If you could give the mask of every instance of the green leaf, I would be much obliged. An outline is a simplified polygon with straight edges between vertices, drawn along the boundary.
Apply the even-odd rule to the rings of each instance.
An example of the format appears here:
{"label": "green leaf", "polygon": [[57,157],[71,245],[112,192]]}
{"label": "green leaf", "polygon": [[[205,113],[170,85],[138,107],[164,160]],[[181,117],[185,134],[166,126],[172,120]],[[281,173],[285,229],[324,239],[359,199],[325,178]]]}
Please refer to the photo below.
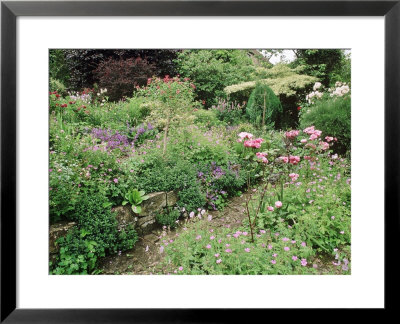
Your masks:
{"label": "green leaf", "polygon": [[141,211],[141,207],[140,206],[132,205],[132,208],[133,212],[139,214]]}
{"label": "green leaf", "polygon": [[107,208],[111,206],[113,204],[110,202],[104,202],[103,205],[104,208]]}

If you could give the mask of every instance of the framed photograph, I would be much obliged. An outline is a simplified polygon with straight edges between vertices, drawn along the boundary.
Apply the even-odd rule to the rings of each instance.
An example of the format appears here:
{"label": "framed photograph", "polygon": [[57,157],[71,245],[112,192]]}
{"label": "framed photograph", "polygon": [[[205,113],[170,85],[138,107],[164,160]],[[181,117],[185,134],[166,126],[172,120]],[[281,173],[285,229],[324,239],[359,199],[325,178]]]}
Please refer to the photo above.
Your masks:
{"label": "framed photograph", "polygon": [[395,246],[390,239],[398,235],[399,109],[400,1],[260,1],[2,1],[1,11],[1,322],[80,322],[227,322],[242,312],[256,311],[258,316],[265,316],[268,309],[325,308],[359,308],[392,309],[393,301],[388,297],[397,280],[390,272]]}

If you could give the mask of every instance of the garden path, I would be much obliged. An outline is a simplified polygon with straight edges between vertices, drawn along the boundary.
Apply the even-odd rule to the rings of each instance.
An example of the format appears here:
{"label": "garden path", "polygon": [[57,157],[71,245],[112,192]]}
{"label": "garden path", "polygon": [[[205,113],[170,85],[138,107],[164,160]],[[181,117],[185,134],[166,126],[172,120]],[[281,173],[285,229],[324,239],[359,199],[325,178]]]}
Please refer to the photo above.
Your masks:
{"label": "garden path", "polygon": [[[99,269],[102,269],[102,274],[132,274],[136,275],[160,273],[160,269],[156,270],[157,266],[164,256],[160,251],[160,243],[164,240],[174,240],[178,234],[184,231],[184,225],[180,224],[177,228],[172,230],[162,237],[162,229],[155,230],[151,233],[139,239],[133,249],[123,252],[119,255],[108,256],[102,260]],[[203,222],[205,226],[212,226],[215,230],[219,227],[225,227],[234,228],[239,227],[246,216],[243,204],[250,193],[245,193],[238,197],[231,198],[223,210],[219,211],[208,211],[200,222]],[[207,219],[207,215],[212,215],[212,220],[210,223]],[[187,230],[191,230],[189,225],[187,225]],[[148,250],[146,251],[147,246]]]}

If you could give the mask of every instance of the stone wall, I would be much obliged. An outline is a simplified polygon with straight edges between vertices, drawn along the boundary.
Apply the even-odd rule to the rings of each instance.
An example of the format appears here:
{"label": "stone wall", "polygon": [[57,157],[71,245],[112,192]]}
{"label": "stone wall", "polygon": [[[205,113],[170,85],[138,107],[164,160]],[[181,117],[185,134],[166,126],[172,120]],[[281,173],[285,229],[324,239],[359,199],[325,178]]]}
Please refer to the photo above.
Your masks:
{"label": "stone wall", "polygon": [[[176,192],[172,191],[170,192],[157,192],[148,194],[149,198],[141,204],[142,210],[140,214],[133,213],[130,205],[116,207],[113,211],[117,212],[116,218],[120,227],[124,227],[129,225],[133,225],[139,236],[143,236],[149,233],[159,225],[156,222],[156,216],[163,208],[168,206],[171,207],[177,203],[178,197]],[[68,230],[75,226],[77,224],[73,222],[65,223],[54,224],[50,226],[49,236],[49,251],[50,255],[54,254],[58,252],[58,248],[55,244],[55,242],[58,238],[67,234]]]}

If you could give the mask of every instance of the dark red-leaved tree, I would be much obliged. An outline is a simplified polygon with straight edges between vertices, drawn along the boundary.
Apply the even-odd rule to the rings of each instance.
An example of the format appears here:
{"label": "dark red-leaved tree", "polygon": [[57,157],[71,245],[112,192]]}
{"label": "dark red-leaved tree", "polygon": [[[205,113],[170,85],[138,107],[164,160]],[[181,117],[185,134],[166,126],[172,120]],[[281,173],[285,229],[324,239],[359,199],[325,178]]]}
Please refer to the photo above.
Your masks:
{"label": "dark red-leaved tree", "polygon": [[124,97],[131,97],[135,87],[146,85],[147,79],[152,77],[155,72],[155,65],[150,63],[145,59],[138,57],[136,58],[129,58],[125,59],[121,58],[110,58],[99,63],[94,73],[95,78],[98,80],[98,84],[100,88],[107,88],[107,95],[109,96],[109,100],[114,101],[118,100]]}

